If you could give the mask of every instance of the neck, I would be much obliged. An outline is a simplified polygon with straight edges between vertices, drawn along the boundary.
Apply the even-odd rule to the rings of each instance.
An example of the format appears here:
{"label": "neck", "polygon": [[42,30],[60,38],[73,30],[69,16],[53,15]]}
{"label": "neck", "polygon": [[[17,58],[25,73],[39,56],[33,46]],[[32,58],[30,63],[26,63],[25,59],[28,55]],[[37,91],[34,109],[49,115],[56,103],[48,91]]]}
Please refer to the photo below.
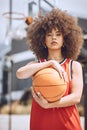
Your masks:
{"label": "neck", "polygon": [[59,62],[61,62],[64,58],[61,53],[60,54],[57,50],[57,52],[55,52],[51,53],[53,52],[49,53],[48,58],[48,60],[55,60]]}
{"label": "neck", "polygon": [[62,57],[51,57],[53,58],[49,57],[48,56],[48,60],[55,60],[59,62],[63,61],[64,58]]}

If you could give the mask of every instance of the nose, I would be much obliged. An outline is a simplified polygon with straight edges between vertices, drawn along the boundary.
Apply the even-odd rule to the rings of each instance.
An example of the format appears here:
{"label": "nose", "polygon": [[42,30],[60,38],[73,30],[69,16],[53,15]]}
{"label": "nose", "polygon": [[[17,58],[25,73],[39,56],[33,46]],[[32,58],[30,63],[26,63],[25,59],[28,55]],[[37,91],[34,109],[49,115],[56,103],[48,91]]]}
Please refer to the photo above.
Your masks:
{"label": "nose", "polygon": [[56,35],[54,35],[56,34],[52,35],[52,40],[55,40],[56,39]]}

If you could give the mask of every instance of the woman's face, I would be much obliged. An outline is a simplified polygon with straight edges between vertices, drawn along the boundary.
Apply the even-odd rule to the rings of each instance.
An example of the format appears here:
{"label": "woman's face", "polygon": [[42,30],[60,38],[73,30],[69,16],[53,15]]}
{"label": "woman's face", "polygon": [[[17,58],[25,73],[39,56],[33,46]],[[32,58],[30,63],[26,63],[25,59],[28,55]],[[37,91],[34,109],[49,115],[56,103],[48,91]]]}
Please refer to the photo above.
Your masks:
{"label": "woman's face", "polygon": [[63,45],[63,36],[61,32],[57,29],[52,29],[52,31],[47,33],[46,36],[45,43],[49,51],[50,50],[57,50],[61,49],[61,48]]}

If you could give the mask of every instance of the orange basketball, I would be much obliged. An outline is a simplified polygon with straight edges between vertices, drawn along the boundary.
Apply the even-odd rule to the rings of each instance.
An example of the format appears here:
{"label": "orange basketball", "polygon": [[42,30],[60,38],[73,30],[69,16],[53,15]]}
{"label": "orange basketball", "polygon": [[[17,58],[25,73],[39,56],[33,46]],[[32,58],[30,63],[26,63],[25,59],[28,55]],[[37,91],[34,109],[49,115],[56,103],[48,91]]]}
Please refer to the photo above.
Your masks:
{"label": "orange basketball", "polygon": [[33,79],[32,84],[34,88],[35,92],[40,92],[42,96],[48,100],[49,102],[53,102],[59,100],[65,93],[67,85],[63,78],[61,78],[58,72],[54,69],[50,67],[51,68],[46,68],[39,71],[34,75]]}

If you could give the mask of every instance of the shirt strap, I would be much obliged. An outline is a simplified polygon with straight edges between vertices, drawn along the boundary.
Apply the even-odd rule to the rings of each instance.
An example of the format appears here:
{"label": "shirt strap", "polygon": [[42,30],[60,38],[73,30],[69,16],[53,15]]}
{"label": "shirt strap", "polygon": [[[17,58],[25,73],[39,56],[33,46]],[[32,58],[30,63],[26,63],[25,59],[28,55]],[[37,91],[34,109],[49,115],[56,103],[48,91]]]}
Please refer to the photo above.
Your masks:
{"label": "shirt strap", "polygon": [[73,60],[70,60],[70,79],[71,81],[73,77],[72,70],[72,66]]}

